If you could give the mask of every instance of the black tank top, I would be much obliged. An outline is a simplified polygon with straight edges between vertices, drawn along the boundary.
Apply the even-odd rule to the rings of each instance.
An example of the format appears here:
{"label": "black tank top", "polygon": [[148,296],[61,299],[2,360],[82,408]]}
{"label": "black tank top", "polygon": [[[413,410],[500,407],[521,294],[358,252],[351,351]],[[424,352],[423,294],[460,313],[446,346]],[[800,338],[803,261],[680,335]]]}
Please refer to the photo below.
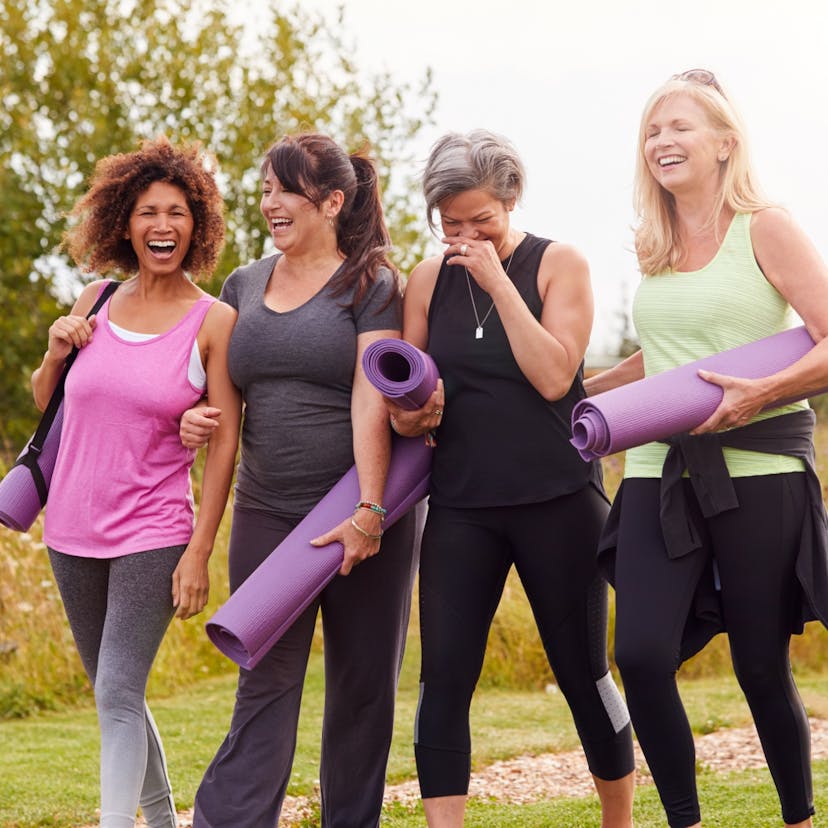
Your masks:
{"label": "black tank top", "polygon": [[[566,396],[554,402],[547,402],[526,379],[513,356],[506,334],[496,309],[487,318],[482,339],[474,337],[477,325],[463,266],[447,266],[443,260],[429,309],[429,350],[444,381],[446,402],[432,468],[430,498],[433,504],[456,507],[487,507],[537,503],[579,490],[589,483],[601,488],[601,470],[597,462],[585,463],[570,443],[572,407],[584,397],[582,364]],[[514,251],[508,274],[536,319],[541,319],[542,303],[536,285],[541,258],[550,241],[528,234]],[[483,320],[492,299],[469,277],[478,317]]]}

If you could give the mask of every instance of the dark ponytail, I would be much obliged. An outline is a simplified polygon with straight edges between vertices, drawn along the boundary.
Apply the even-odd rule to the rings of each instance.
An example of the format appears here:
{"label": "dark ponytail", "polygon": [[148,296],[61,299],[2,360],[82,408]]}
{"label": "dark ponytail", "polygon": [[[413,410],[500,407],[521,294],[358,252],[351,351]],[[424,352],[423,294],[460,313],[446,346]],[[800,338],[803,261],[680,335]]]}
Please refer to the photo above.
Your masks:
{"label": "dark ponytail", "polygon": [[383,214],[378,177],[373,161],[361,151],[349,156],[328,136],[305,132],[296,136],[286,136],[268,150],[263,166],[263,173],[269,165],[284,188],[302,195],[319,207],[331,192],[338,189],[344,193],[343,205],[336,219],[337,246],[347,259],[332,284],[334,297],[354,289],[353,304],[358,304],[376,279],[380,268],[387,267],[400,287],[399,273],[387,257],[392,245]]}

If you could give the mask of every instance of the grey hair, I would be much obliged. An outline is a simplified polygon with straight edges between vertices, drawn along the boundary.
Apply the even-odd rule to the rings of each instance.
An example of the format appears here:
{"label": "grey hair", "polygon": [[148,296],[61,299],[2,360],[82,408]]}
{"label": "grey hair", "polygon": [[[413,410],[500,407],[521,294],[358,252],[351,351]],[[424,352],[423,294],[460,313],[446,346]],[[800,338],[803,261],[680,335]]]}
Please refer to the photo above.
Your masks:
{"label": "grey hair", "polygon": [[426,202],[426,216],[430,229],[437,231],[432,215],[441,201],[469,190],[480,189],[486,190],[501,202],[519,201],[524,189],[525,168],[512,143],[504,137],[484,129],[476,129],[466,134],[448,133],[438,140],[431,149],[422,177],[423,192]]}

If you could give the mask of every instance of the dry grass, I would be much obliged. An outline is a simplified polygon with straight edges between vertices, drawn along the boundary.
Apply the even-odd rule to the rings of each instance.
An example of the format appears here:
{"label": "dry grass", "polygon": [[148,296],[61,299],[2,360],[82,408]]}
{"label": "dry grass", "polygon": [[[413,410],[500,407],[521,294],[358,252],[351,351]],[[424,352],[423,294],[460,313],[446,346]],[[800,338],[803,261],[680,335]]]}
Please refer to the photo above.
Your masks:
{"label": "dry grass", "polygon": [[[53,709],[89,700],[90,691],[67,626],[42,539],[40,520],[27,535],[0,529],[0,718],[24,716],[38,709]],[[174,621],[164,641],[151,677],[151,693],[164,696],[192,682],[194,677],[235,671],[235,666],[212,646],[202,628],[228,594],[226,549],[230,514],[223,520],[211,565],[211,599],[205,613],[185,623]],[[524,592],[514,575],[507,582],[501,605],[494,622],[481,681],[483,685],[513,688],[542,688],[553,681]],[[820,625],[810,623],[804,635],[794,637],[791,649],[795,669],[822,671],[828,663],[828,632]],[[683,677],[715,676],[731,669],[726,638],[720,635],[700,654],[682,667]],[[623,456],[612,456],[603,462],[608,493],[615,494],[623,469]],[[821,460],[828,448],[828,426],[819,427],[816,438],[818,465],[825,494],[828,471]],[[416,601],[412,612],[412,631],[416,633]],[[198,470],[195,489],[198,495]]]}

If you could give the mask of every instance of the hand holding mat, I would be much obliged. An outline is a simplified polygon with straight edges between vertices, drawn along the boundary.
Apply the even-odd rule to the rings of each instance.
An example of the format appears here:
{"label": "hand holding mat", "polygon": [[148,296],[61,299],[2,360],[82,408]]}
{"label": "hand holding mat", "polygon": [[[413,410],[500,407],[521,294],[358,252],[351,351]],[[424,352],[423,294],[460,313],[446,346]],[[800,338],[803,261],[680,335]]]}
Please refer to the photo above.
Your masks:
{"label": "hand holding mat", "polygon": [[[691,430],[705,421],[720,404],[724,392],[720,386],[707,382],[698,376],[699,368],[739,378],[752,379],[768,376],[790,366],[814,347],[814,342],[803,325],[645,378],[580,401],[572,410],[572,443],[585,460],[591,460]],[[778,407],[794,400],[776,402],[773,407]]]}
{"label": "hand holding mat", "polygon": [[[329,582],[335,577],[342,564],[344,551],[340,542],[314,548],[309,542],[350,516],[361,496],[356,468],[352,467],[344,476],[230,597],[207,624],[207,634],[219,650],[245,669],[252,669]],[[431,450],[421,438],[395,438],[392,443],[392,454],[385,488],[384,505],[388,511],[383,525],[389,527],[427,494],[431,462]],[[408,397],[413,408],[420,407],[428,398],[436,383],[437,371],[430,356],[409,345],[402,358],[411,364],[409,380],[401,380],[397,371],[389,381],[398,383],[396,391]],[[365,360],[365,372],[372,384],[388,379],[381,373],[389,366],[383,359],[377,362]],[[386,339],[372,343],[376,351],[399,349],[401,340]]]}

